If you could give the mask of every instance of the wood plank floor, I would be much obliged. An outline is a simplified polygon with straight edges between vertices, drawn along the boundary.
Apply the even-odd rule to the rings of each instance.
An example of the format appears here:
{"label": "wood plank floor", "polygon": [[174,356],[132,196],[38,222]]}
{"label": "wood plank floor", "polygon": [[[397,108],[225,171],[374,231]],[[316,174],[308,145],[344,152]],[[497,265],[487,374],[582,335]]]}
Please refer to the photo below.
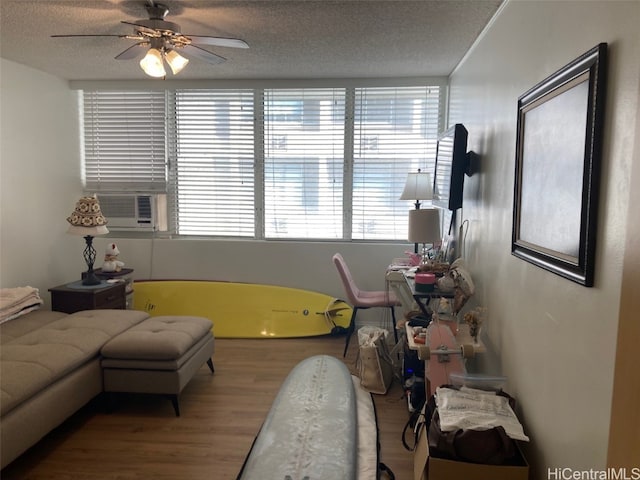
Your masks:
{"label": "wood plank floor", "polygon": [[[100,399],[96,399],[3,470],[0,475],[3,480],[32,479],[63,480],[83,479],[138,480],[143,479],[172,480],[193,479],[220,480],[235,479],[258,431],[285,377],[298,362],[311,355],[326,354],[342,359],[345,337],[317,337],[302,339],[217,339],[214,360],[216,372],[213,376],[205,364],[180,395],[181,418],[175,417],[170,401],[163,397],[140,395],[121,395],[114,412],[106,414]],[[410,480],[412,476],[412,454],[402,447],[401,434],[409,415],[400,385],[396,380],[388,394],[374,396],[377,411],[381,445],[381,458],[394,472],[398,480]],[[357,342],[354,336],[345,363],[354,374]]]}

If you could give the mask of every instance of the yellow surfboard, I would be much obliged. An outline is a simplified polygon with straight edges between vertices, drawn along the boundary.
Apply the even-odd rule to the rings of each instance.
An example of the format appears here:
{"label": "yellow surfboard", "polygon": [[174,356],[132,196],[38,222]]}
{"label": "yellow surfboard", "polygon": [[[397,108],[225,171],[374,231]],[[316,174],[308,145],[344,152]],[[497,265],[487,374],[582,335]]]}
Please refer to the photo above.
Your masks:
{"label": "yellow surfboard", "polygon": [[134,309],[148,312],[151,316],[170,315],[185,315],[202,316],[213,320],[213,334],[220,338],[269,338],[302,337],[344,333],[349,324],[353,309],[343,301],[321,293],[279,286],[215,281],[162,280],[134,281]]}

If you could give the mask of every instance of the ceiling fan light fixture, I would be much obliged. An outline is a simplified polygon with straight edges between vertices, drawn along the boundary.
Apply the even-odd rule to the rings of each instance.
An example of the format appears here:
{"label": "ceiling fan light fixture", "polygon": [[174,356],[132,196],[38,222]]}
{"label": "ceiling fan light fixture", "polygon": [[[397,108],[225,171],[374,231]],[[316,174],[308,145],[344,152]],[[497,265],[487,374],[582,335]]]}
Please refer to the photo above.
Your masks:
{"label": "ceiling fan light fixture", "polygon": [[174,50],[168,50],[165,55],[165,58],[171,69],[174,75],[178,74],[189,62],[189,60],[179,54]]}
{"label": "ceiling fan light fixture", "polygon": [[215,66],[227,59],[199,46],[217,46],[231,48],[250,48],[244,40],[233,38],[183,34],[179,25],[165,20],[169,10],[167,6],[154,0],[146,0],[149,19],[144,19],[132,21],[121,21],[121,23],[133,27],[133,33],[128,35],[100,34],[92,34],[52,35],[52,37],[117,37],[138,42],[115,56],[115,60],[127,60],[138,59],[147,50],[145,56],[139,63],[140,67],[147,75],[157,78],[166,78],[166,71],[164,63],[166,61],[175,76],[182,71],[190,61],[178,53],[179,50],[193,58]]}
{"label": "ceiling fan light fixture", "polygon": [[162,77],[166,76],[166,72],[163,63],[162,53],[158,49],[154,48],[150,48],[144,58],[140,61],[140,65],[143,71],[148,75],[154,77]]}

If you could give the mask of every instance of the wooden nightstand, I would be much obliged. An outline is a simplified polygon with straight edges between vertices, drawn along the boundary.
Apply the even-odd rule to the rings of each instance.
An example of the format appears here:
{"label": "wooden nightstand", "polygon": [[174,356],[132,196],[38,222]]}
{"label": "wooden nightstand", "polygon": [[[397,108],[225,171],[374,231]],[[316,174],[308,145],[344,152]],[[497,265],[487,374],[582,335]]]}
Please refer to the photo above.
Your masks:
{"label": "wooden nightstand", "polygon": [[104,280],[116,279],[121,281],[125,283],[126,299],[126,309],[133,309],[133,296],[134,292],[133,283],[133,276],[132,276],[134,269],[130,268],[122,268],[119,272],[103,272],[101,268],[94,271],[97,277]]}
{"label": "wooden nightstand", "polygon": [[106,309],[126,309],[126,284],[122,282],[111,284],[105,284],[94,287],[81,287],[79,282],[62,285],[49,289],[51,297],[52,310],[67,313],[72,313],[83,310]]}

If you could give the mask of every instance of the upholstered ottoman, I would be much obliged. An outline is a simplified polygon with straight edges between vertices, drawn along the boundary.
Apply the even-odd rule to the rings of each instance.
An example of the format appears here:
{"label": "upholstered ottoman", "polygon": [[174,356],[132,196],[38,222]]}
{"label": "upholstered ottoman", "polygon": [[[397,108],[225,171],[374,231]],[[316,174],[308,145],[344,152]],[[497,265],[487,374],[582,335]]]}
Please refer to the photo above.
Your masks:
{"label": "upholstered ottoman", "polygon": [[213,374],[214,368],[211,358],[214,350],[214,338],[211,331],[212,323],[208,318],[187,316],[159,316],[151,317],[110,340],[101,348],[104,388],[105,392],[147,393],[168,395],[171,399],[176,415],[180,415],[178,401],[178,395],[205,362]]}

